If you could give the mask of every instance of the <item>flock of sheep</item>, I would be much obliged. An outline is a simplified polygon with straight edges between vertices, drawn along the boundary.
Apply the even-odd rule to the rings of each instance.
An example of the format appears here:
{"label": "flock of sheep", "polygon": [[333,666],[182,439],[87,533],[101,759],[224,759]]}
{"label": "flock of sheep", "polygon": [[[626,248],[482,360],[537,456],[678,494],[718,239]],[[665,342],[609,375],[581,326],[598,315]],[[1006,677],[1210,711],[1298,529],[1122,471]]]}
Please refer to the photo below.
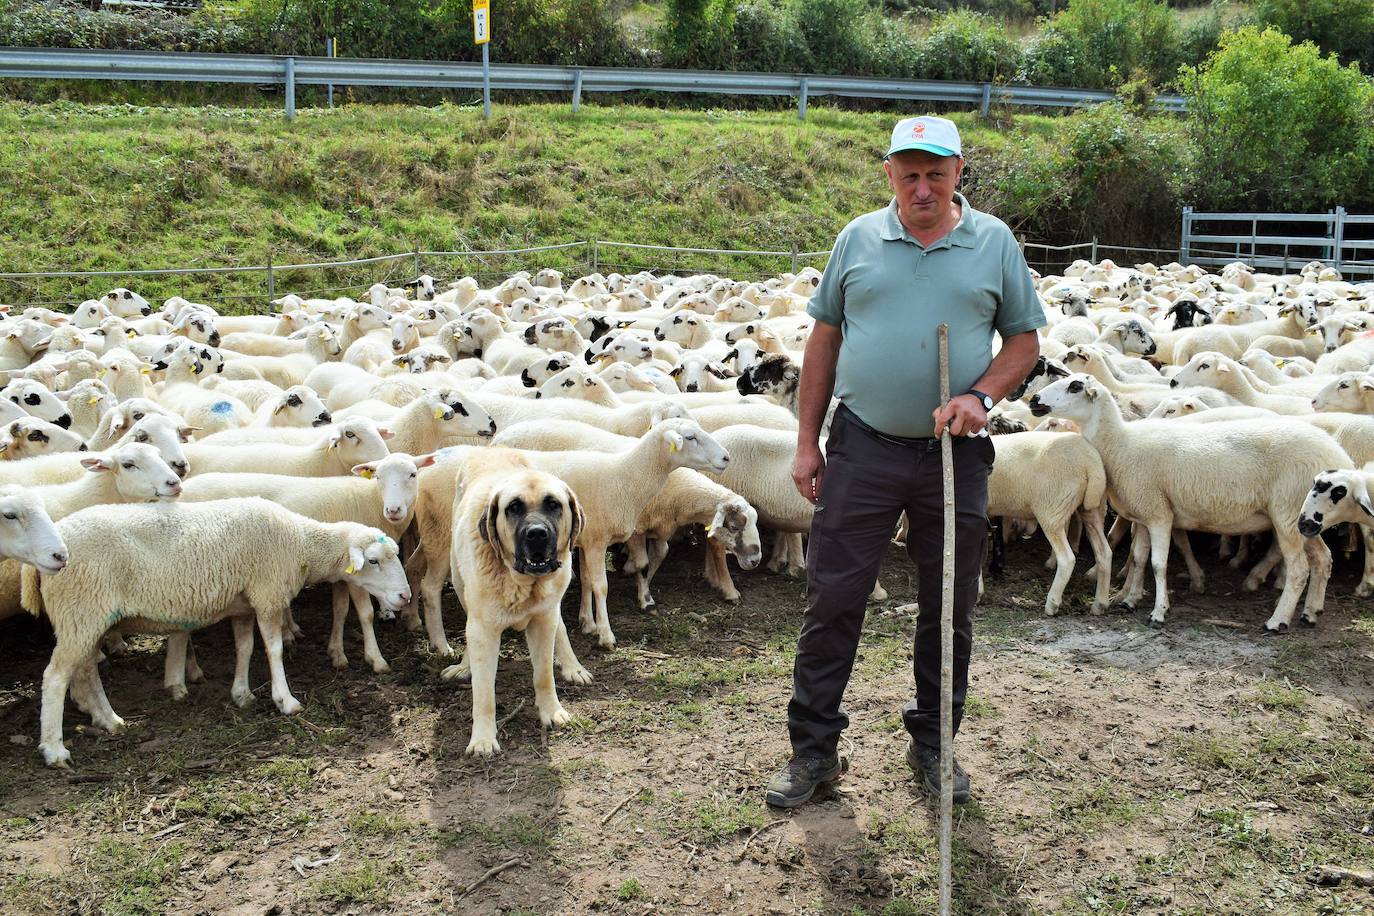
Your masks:
{"label": "flock of sheep", "polygon": [[[167,634],[165,685],[175,700],[200,679],[191,633],[228,618],[236,640],[233,700],[246,705],[255,625],[267,652],[274,704],[287,715],[300,709],[283,672],[282,643],[302,635],[289,610],[305,585],[331,582],[334,618],[327,649],[335,667],[347,667],[342,630],[352,607],[371,669],[388,670],[374,635],[374,607],[426,632],[431,651],[453,657],[439,600],[449,581],[465,596],[474,570],[460,568],[472,542],[485,542],[519,582],[561,565],[554,555],[496,533],[515,524],[579,553],[580,627],[608,650],[616,644],[607,609],[609,558],[622,556],[642,609],[655,603],[650,586],[680,529],[705,528],[705,579],[728,601],[740,600],[726,557],[751,570],[762,561],[761,527],[773,531],[769,569],[797,573],[813,509],[791,483],[800,366],[811,323],[804,309],[820,275],[811,269],[750,284],[712,276],[518,274],[487,290],[468,277],[444,287],[424,275],[402,290],[374,284],[367,300],[280,298],[270,316],[226,316],[177,296],[157,308],[123,287],[65,313],[32,307],[0,324],[0,557],[0,618],[25,609],[51,619],[57,642],[42,684],[41,752],[50,765],[68,764],[61,723],[66,695],[108,731],[124,726],[104,695],[97,662],[130,632]],[[1321,530],[1374,517],[1363,463],[1374,460],[1374,339],[1370,292],[1313,263],[1295,276],[1260,275],[1237,263],[1212,276],[1192,265],[1119,267],[1106,260],[1037,279],[1048,318],[1039,363],[1019,392],[993,409],[997,453],[988,513],[1006,522],[995,537],[1037,525],[1050,542],[1055,573],[1045,612],[1058,612],[1083,532],[1095,556],[1095,614],[1108,606],[1114,544],[1131,535],[1120,602],[1132,608],[1142,599],[1147,562],[1155,574],[1154,622],[1168,611],[1166,564],[1171,542],[1180,548],[1196,591],[1204,584],[1186,532],[1217,532],[1234,566],[1245,562],[1256,535],[1274,535],[1245,582],[1255,590],[1282,564],[1282,595],[1267,628],[1286,628],[1305,586],[1304,622],[1316,623],[1332,563]],[[497,463],[560,480],[558,499],[463,521],[464,473]],[[530,637],[541,720],[565,721],[550,688],[552,664],[572,683],[590,682],[558,619],[553,648]],[[473,754],[499,750],[475,676],[488,663],[476,656],[444,670],[444,677],[475,677]],[[1374,548],[1366,534],[1366,572],[1356,594],[1374,594]],[[496,630],[535,619],[494,617]]]}

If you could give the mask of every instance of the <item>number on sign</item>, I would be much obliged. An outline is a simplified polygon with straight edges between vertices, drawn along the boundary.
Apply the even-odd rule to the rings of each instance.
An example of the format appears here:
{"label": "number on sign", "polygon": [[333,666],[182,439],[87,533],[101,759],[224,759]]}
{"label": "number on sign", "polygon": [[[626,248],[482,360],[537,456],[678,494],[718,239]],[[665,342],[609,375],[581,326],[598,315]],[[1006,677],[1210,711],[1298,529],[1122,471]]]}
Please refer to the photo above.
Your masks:
{"label": "number on sign", "polygon": [[473,0],[473,19],[475,43],[480,45],[490,42],[490,17],[489,0]]}

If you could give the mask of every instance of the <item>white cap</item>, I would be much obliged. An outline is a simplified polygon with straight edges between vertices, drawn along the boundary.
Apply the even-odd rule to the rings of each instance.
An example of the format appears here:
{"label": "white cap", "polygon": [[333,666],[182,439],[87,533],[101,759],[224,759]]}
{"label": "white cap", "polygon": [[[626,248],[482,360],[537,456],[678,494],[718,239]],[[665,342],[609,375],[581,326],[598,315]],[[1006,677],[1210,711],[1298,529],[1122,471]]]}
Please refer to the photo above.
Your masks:
{"label": "white cap", "polygon": [[962,156],[960,135],[955,124],[947,119],[930,115],[899,120],[893,131],[891,145],[884,158],[889,157],[895,153],[910,150],[922,150],[941,156]]}

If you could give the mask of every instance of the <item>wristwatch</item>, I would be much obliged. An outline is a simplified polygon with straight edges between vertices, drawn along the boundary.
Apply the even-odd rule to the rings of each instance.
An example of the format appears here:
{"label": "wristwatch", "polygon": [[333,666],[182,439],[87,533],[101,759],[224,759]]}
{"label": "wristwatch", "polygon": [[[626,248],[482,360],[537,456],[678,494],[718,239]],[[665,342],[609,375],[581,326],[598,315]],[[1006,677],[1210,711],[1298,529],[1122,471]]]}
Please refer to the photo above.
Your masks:
{"label": "wristwatch", "polygon": [[986,411],[990,411],[994,406],[995,402],[990,396],[976,389],[970,389],[965,393],[975,396],[980,402]]}

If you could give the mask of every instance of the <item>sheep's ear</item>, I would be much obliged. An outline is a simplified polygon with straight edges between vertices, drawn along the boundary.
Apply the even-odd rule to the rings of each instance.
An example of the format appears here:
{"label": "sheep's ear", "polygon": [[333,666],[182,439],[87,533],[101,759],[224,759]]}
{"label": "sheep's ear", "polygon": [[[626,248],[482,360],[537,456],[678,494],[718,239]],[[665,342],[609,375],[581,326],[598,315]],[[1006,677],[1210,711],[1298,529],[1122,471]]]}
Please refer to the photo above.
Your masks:
{"label": "sheep's ear", "polygon": [[1095,400],[1098,396],[1098,391],[1097,386],[1085,384],[1084,389],[1084,393],[1088,400]]}
{"label": "sheep's ear", "polygon": [[665,431],[665,437],[669,445],[669,452],[677,452],[683,445],[685,440],[683,436],[675,430],[670,429]]}
{"label": "sheep's ear", "polygon": [[380,437],[384,440],[392,439],[395,435],[393,431],[385,427],[378,427],[377,431]]}
{"label": "sheep's ear", "polygon": [[437,453],[429,453],[423,455],[415,456],[414,460],[416,468],[419,469],[431,466],[435,464],[437,460]]}
{"label": "sheep's ear", "polygon": [[114,463],[110,460],[106,458],[98,456],[81,458],[80,464],[88,471],[97,472],[112,471],[114,468]]}
{"label": "sheep's ear", "polygon": [[345,573],[350,575],[355,574],[361,570],[366,563],[366,559],[362,550],[356,546],[350,544],[349,551],[349,566],[345,569]]}
{"label": "sheep's ear", "polygon": [[1217,366],[1218,371],[1222,373],[1229,373],[1232,371],[1229,363],[1225,362],[1219,362]]}
{"label": "sheep's ear", "polygon": [[728,369],[719,362],[714,362],[707,365],[707,370],[713,375],[719,379],[728,379],[732,374]]}
{"label": "sheep's ear", "polygon": [[376,466],[375,462],[369,462],[356,465],[351,468],[351,473],[365,479],[372,479],[375,474]]}
{"label": "sheep's ear", "polygon": [[1358,386],[1361,390],[1370,391],[1374,391],[1374,378],[1368,377],[1364,377],[1358,382]]}
{"label": "sheep's ear", "polygon": [[675,378],[680,377],[683,371],[683,366],[677,366],[672,369],[669,373],[670,377]]}
{"label": "sheep's ear", "polygon": [[410,362],[410,357],[404,354],[393,358],[389,361],[394,365],[399,366],[407,366]]}
{"label": "sheep's ear", "polygon": [[273,415],[275,415],[286,409],[289,405],[287,400],[289,396],[284,394],[273,411]]}
{"label": "sheep's ear", "polygon": [[178,438],[183,443],[189,442],[195,433],[202,431],[202,427],[188,426],[183,426],[178,428]]}

